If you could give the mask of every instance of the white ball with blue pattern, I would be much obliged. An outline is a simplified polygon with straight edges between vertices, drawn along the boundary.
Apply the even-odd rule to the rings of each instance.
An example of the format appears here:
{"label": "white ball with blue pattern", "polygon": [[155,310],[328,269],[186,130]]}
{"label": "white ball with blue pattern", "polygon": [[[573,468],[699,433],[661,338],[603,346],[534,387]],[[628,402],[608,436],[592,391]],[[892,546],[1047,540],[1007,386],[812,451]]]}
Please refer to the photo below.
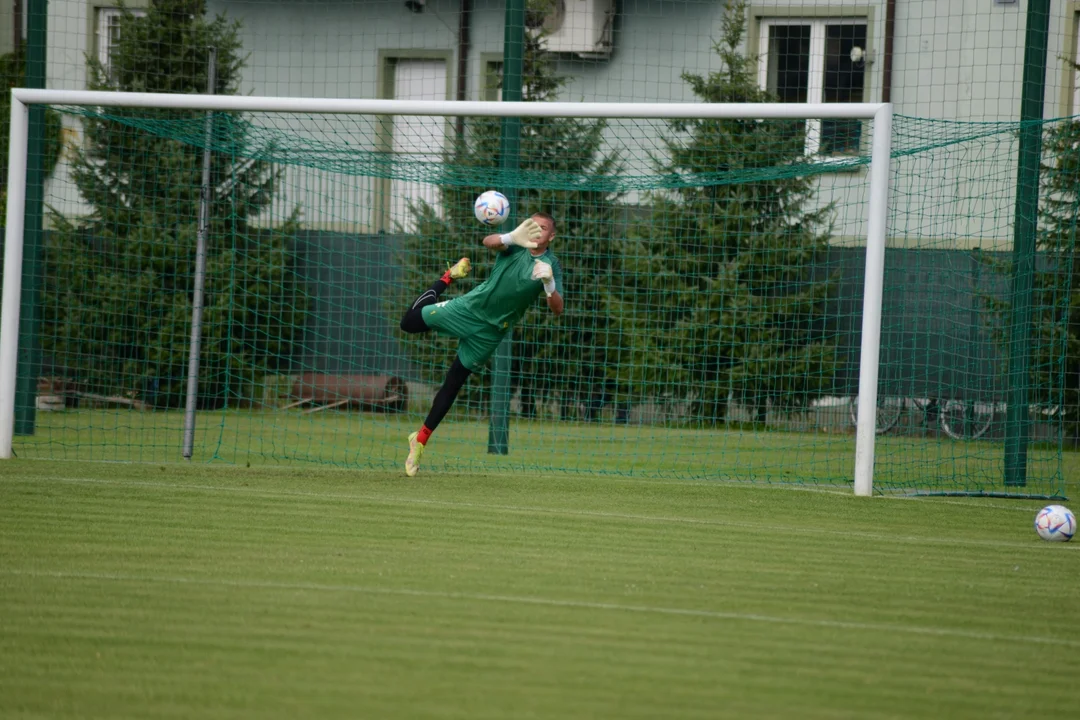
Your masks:
{"label": "white ball with blue pattern", "polygon": [[1054,542],[1066,542],[1071,540],[1077,529],[1077,522],[1073,513],[1063,505],[1051,505],[1041,509],[1036,516],[1034,526],[1037,533],[1043,540]]}
{"label": "white ball with blue pattern", "polygon": [[490,226],[497,226],[501,224],[509,217],[510,209],[510,204],[508,200],[503,194],[493,190],[489,190],[479,195],[474,204],[474,212],[476,217],[482,224]]}

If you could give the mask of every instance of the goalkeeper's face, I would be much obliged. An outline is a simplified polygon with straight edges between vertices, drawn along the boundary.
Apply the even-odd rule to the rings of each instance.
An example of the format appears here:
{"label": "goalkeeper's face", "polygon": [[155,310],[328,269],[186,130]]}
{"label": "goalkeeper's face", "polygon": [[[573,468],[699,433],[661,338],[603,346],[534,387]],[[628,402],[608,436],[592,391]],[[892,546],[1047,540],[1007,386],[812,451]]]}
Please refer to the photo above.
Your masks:
{"label": "goalkeeper's face", "polygon": [[540,238],[536,240],[538,251],[545,251],[555,236],[555,230],[554,223],[551,219],[540,216],[533,216],[532,218],[540,227],[542,231]]}

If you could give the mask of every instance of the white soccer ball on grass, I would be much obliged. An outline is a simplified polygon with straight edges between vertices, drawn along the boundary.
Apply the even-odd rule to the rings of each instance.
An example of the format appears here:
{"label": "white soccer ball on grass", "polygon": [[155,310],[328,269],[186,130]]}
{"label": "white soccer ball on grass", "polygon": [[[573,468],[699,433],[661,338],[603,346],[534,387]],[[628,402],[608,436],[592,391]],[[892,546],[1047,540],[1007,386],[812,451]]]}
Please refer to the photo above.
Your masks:
{"label": "white soccer ball on grass", "polygon": [[1035,517],[1034,526],[1037,533],[1043,540],[1061,542],[1066,542],[1071,540],[1076,531],[1077,523],[1075,516],[1069,509],[1061,505],[1051,505],[1041,509]]}
{"label": "white soccer ball on grass", "polygon": [[490,226],[497,226],[501,224],[509,217],[510,209],[510,203],[504,195],[494,190],[489,190],[478,196],[474,204],[474,212],[476,217],[482,224]]}

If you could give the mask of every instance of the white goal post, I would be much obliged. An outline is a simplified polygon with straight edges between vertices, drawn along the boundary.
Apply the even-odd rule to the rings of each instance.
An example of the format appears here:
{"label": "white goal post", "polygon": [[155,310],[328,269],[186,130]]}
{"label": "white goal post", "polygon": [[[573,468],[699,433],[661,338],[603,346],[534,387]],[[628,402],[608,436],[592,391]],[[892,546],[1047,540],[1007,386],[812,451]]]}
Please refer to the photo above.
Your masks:
{"label": "white goal post", "polygon": [[464,117],[512,117],[658,119],[873,119],[872,130],[864,292],[854,482],[854,494],[866,497],[872,493],[887,208],[893,107],[890,103],[779,104],[623,103],[419,101],[270,97],[16,89],[11,90],[11,108],[2,308],[0,315],[0,460],[12,457],[24,232],[29,105],[43,105],[172,109],[239,112],[319,113]]}

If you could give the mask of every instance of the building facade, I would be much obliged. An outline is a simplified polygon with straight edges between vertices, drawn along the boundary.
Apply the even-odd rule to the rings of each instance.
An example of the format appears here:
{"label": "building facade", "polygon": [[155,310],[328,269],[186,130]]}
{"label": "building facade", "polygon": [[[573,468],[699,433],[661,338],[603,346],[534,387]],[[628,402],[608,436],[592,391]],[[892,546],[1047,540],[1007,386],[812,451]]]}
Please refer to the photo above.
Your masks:
{"label": "building facade", "polygon": [[[761,0],[749,6],[745,51],[757,59],[759,82],[788,102],[893,102],[897,115],[974,122],[1016,121],[1019,115],[1027,2],[1018,0]],[[491,0],[211,0],[209,10],[239,21],[247,59],[241,93],[265,96],[495,100],[499,95],[505,5]],[[682,73],[708,74],[721,66],[713,47],[719,36],[725,4],[717,0],[560,0],[532,20],[550,30],[549,45],[557,54],[559,71],[570,80],[559,98],[568,101],[694,102],[694,96]],[[309,228],[366,232],[389,230],[408,220],[404,198],[432,198],[436,189],[398,182],[388,189],[371,179],[334,177],[308,168],[292,167],[268,222],[299,204]],[[79,90],[87,85],[87,55],[107,61],[119,11],[109,0],[52,0],[49,4],[48,86]],[[1063,117],[1078,111],[1077,30],[1080,2],[1056,0],[1052,3],[1044,116]],[[856,245],[864,234],[865,202],[853,198],[866,186],[864,171],[824,175],[822,201],[842,200],[835,243]],[[960,238],[960,245],[996,247],[1011,241],[1008,232],[985,219],[1000,200],[995,196],[967,209],[964,219],[933,231]],[[866,132],[862,123],[811,121],[807,153],[826,157],[865,151]],[[389,146],[398,152],[437,161],[445,142],[447,124],[432,120],[422,129],[398,127]],[[66,213],[79,214],[80,202],[62,163],[50,181],[48,196]],[[959,178],[943,191],[986,196],[975,178]],[[991,171],[1006,192],[1013,163],[998,159]],[[658,148],[658,137],[645,141],[623,137],[613,128],[611,146],[633,142]],[[67,118],[67,141],[79,142],[78,122]],[[631,171],[649,172],[644,150],[631,165]],[[133,0],[127,5],[138,13],[148,0]],[[898,244],[911,231],[892,228]],[[309,130],[295,123],[286,131],[303,135]],[[367,149],[388,149],[371,138]]]}

